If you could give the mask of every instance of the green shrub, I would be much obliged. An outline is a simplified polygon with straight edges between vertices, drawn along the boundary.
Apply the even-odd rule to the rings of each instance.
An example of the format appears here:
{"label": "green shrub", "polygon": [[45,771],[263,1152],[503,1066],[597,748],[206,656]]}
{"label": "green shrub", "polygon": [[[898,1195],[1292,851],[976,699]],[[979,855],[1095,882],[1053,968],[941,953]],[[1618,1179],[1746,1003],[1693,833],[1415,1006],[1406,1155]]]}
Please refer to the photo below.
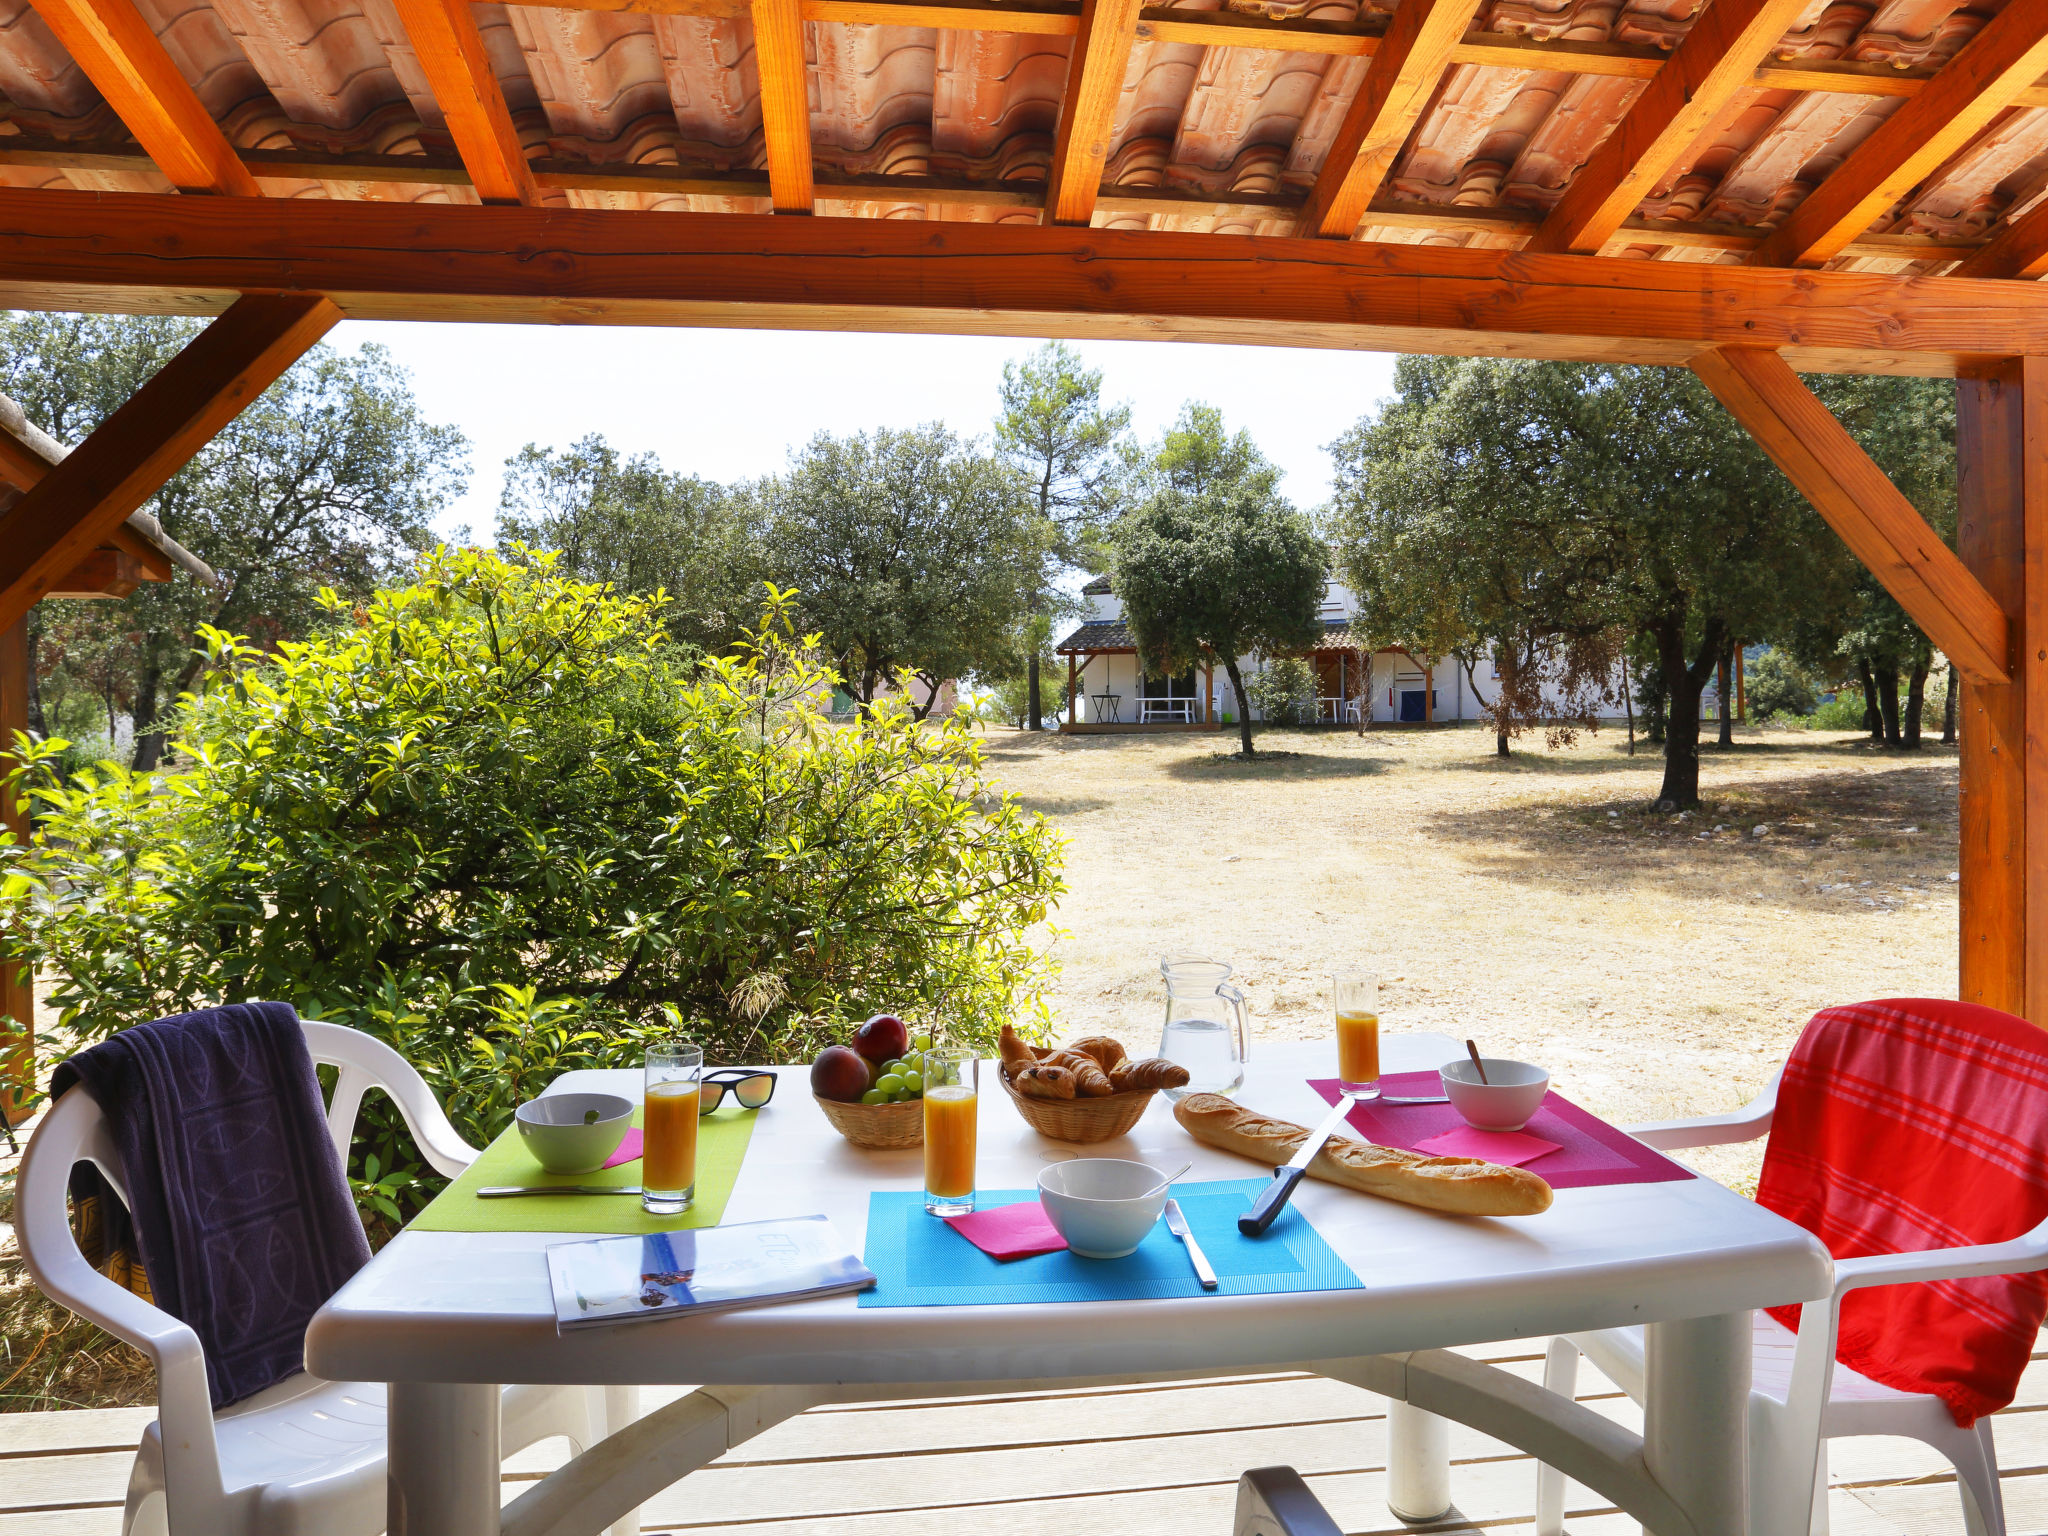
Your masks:
{"label": "green shrub", "polygon": [[[30,743],[18,774],[41,819],[28,846],[0,843],[0,951],[56,977],[54,1042],[68,1050],[131,1023],[221,1000],[270,997],[385,1038],[421,1069],[472,1142],[490,1137],[559,1070],[633,1064],[649,1031],[679,1029],[703,1040],[711,1061],[793,1060],[882,1007],[962,1043],[991,1046],[1002,1024],[1039,1004],[1049,965],[1023,938],[1062,890],[1062,841],[1045,821],[989,791],[968,721],[919,724],[886,704],[863,726],[835,727],[821,713],[834,680],[790,630],[791,595],[770,591],[767,617],[734,656],[702,661],[679,651],[662,626],[662,597],[627,597],[558,575],[551,555],[444,550],[422,557],[414,583],[355,609],[327,594],[333,629],[267,654],[213,631],[205,690],[177,721],[193,769],[161,782],[107,764],[62,776],[63,742]],[[388,1204],[416,1197],[417,1166],[387,1107],[371,1108],[355,1163]]]}
{"label": "green shrub", "polygon": [[[1002,724],[1022,728],[1028,719],[1028,678],[1020,675],[999,681],[978,701],[975,712],[978,718],[992,724]],[[1042,670],[1040,692],[1042,723],[1052,726],[1064,717],[1067,701],[1067,684],[1064,675],[1056,676],[1050,668]]]}
{"label": "green shrub", "polygon": [[1818,705],[1804,723],[1813,729],[1828,730],[1864,730],[1865,700],[1860,692],[1844,689],[1832,700]]}
{"label": "green shrub", "polygon": [[1815,709],[1815,689],[1812,678],[1782,651],[1772,648],[1764,652],[1748,670],[1746,681],[1746,700],[1759,722],[1777,715],[1805,716]]}
{"label": "green shrub", "polygon": [[1317,718],[1317,679],[1313,665],[1300,657],[1271,658],[1246,685],[1249,701],[1267,724],[1301,725],[1311,723]]}

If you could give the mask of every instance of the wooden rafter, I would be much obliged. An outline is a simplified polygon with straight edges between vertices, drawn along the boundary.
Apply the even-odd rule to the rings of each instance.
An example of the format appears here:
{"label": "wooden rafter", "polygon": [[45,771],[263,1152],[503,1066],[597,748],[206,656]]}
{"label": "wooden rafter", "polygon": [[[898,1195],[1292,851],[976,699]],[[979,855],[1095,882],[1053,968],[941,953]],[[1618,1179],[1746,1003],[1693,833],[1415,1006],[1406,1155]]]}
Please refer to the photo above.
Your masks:
{"label": "wooden rafter", "polygon": [[1755,70],[1808,5],[1807,0],[1713,0],[1618,124],[1573,178],[1529,245],[1543,251],[1598,251],[1739,91],[1752,87]]}
{"label": "wooden rafter", "polygon": [[1300,226],[1302,234],[1349,240],[1451,60],[1452,52],[1475,15],[1480,0],[1406,0],[1396,8],[1389,29],[1342,121],[1310,195]]}
{"label": "wooden rafter", "polygon": [[782,214],[812,214],[815,191],[810,135],[809,85],[804,42],[804,25],[798,0],[752,0],[755,56],[759,82],[767,167],[774,210]]}
{"label": "wooden rafter", "polygon": [[537,189],[468,0],[393,0],[413,48],[479,199],[488,204],[531,204],[537,200]]}
{"label": "wooden rafter", "polygon": [[1832,259],[2039,79],[2048,67],[2048,0],[2011,0],[1941,69],[1928,86],[1898,109],[1816,186],[1750,259],[1761,264],[1814,266]]}
{"label": "wooden rafter", "polygon": [[182,465],[340,319],[340,311],[323,296],[303,295],[241,297],[27,493],[7,515],[8,539],[0,545],[0,631],[4,631],[100,545]]}
{"label": "wooden rafter", "polygon": [[1702,346],[1777,345],[1803,370],[1950,374],[1962,357],[2048,350],[2048,287],[1866,272],[1822,272],[1414,245],[1094,228],[413,204],[306,199],[236,200],[42,190],[0,190],[0,306],[211,314],[240,291],[329,292],[351,317],[689,325],[1222,341],[1685,365]]}
{"label": "wooden rafter", "polygon": [[1108,153],[1116,106],[1123,86],[1140,5],[1137,0],[1084,0],[1064,91],[1042,217],[1047,224],[1086,225],[1092,218]]}
{"label": "wooden rafter", "polygon": [[1731,347],[1701,353],[1691,365],[1698,375],[1936,645],[1973,683],[1999,685],[2011,680],[2010,630],[2007,613],[1775,350]]}
{"label": "wooden rafter", "polygon": [[2036,279],[2048,274],[2048,201],[2000,227],[1989,242],[1962,262],[1953,275],[1981,278]]}
{"label": "wooden rafter", "polygon": [[131,0],[33,0],[38,13],[168,180],[182,191],[253,197],[261,193],[221,130]]}

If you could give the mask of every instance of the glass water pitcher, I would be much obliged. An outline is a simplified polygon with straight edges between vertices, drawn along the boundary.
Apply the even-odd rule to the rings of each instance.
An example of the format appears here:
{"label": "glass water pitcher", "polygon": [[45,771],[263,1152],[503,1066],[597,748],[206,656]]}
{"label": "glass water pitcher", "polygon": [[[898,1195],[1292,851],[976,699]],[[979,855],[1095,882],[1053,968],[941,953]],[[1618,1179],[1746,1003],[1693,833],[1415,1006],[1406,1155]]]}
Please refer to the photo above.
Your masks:
{"label": "glass water pitcher", "polygon": [[1167,1004],[1159,1055],[1186,1068],[1191,1078],[1185,1088],[1165,1090],[1174,1100],[1197,1092],[1232,1093],[1243,1083],[1248,1021],[1244,994],[1228,982],[1234,970],[1228,964],[1193,955],[1171,954],[1162,959],[1160,968],[1167,987]]}

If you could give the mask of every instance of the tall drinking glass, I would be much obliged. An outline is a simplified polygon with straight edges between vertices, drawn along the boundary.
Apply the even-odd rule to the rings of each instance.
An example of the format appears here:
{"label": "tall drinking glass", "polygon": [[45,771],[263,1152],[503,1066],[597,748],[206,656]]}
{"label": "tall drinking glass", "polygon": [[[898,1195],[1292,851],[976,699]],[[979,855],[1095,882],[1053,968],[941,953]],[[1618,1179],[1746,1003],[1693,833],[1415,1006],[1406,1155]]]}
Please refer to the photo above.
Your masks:
{"label": "tall drinking glass", "polygon": [[978,1057],[972,1049],[942,1047],[922,1052],[924,1120],[925,1209],[938,1216],[965,1215],[975,1210],[975,1174],[978,1101]]}
{"label": "tall drinking glass", "polygon": [[642,1193],[643,1210],[655,1215],[674,1215],[688,1211],[694,1202],[703,1048],[684,1039],[651,1043],[646,1054],[644,1091]]}
{"label": "tall drinking glass", "polygon": [[1331,975],[1338,1051],[1338,1075],[1341,1092],[1353,1099],[1377,1099],[1381,1094],[1377,975],[1372,973],[1340,971]]}

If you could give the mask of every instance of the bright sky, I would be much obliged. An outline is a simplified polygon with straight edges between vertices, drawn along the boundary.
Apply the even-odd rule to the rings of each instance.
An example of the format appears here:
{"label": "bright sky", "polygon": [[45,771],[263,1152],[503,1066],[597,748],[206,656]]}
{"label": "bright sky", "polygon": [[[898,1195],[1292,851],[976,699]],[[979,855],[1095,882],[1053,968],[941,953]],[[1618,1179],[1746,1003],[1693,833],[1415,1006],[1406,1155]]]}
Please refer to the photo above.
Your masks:
{"label": "bright sky", "polygon": [[[936,419],[965,434],[986,434],[993,419],[1003,362],[1037,345],[1024,339],[713,330],[345,322],[328,339],[346,350],[372,339],[389,347],[409,373],[428,419],[458,425],[473,443],[469,494],[443,521],[443,532],[493,530],[503,461],[529,441],[561,448],[594,431],[628,454],[651,449],[668,467],[727,482],[781,468],[787,451],[821,430],[841,434],[876,426],[904,427]],[[1247,427],[1265,452],[1286,470],[1285,492],[1301,507],[1314,507],[1330,489],[1326,445],[1391,390],[1392,355],[1336,351],[1132,342],[1080,342],[1075,346],[1104,376],[1105,399],[1130,401],[1139,435],[1152,438],[1191,397],[1219,407],[1231,428]]]}

